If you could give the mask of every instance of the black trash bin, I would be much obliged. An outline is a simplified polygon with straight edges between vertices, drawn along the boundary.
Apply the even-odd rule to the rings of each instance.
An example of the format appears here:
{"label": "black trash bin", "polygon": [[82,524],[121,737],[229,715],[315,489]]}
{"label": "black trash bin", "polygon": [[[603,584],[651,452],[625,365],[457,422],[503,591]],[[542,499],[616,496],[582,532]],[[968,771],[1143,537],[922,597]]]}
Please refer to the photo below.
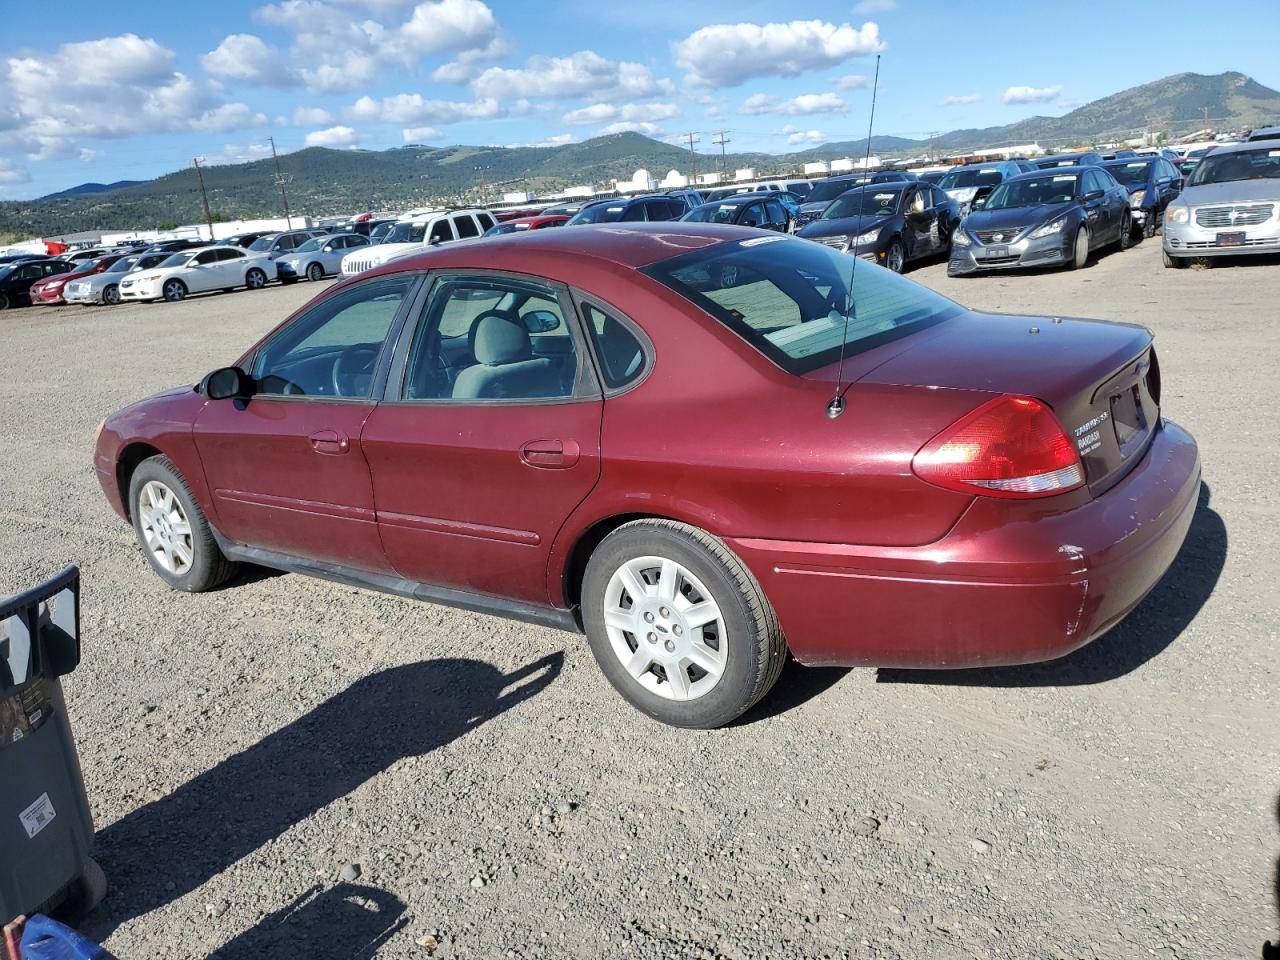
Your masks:
{"label": "black trash bin", "polygon": [[90,854],[93,836],[92,820],[59,678],[75,669],[80,660],[78,569],[72,566],[47,582],[0,603],[0,924],[20,915],[54,911],[87,912],[105,896],[105,878]]}

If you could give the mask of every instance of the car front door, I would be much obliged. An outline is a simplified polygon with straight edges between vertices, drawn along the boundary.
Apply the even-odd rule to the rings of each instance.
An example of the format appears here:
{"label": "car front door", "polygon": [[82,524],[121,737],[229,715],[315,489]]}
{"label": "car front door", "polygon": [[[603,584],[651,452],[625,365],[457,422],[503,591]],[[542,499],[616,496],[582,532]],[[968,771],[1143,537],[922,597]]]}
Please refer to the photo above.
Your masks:
{"label": "car front door", "polygon": [[310,305],[256,350],[248,365],[256,389],[248,399],[209,400],[195,420],[194,435],[212,497],[218,531],[236,543],[370,571],[386,571],[387,564],[374,520],[373,491],[368,464],[359,442],[362,426],[375,407],[375,387],[384,375],[387,345],[422,278],[415,273],[374,278],[345,288]]}
{"label": "car front door", "polygon": [[934,243],[931,229],[932,219],[930,209],[930,196],[927,186],[907,187],[907,195],[904,199],[904,218],[909,237],[907,244],[907,255],[911,258],[926,256],[934,250]]}
{"label": "car front door", "polygon": [[1105,189],[1092,170],[1084,170],[1082,174],[1081,192],[1084,198],[1082,204],[1089,224],[1091,249],[1106,243],[1114,232],[1111,222],[1108,198]]}
{"label": "car front door", "polygon": [[550,548],[563,522],[598,481],[602,400],[565,289],[543,281],[494,273],[466,272],[438,276],[412,337],[401,336],[402,348],[392,366],[386,396],[366,422],[360,441],[373,473],[378,525],[388,558],[398,574],[412,581],[542,605],[548,602],[547,568]]}
{"label": "car front door", "polygon": [[186,269],[182,273],[181,278],[191,292],[202,292],[220,288],[225,285],[222,280],[222,270],[218,263],[218,249],[212,248],[198,253],[189,261]]}
{"label": "car front door", "polygon": [[764,207],[761,202],[755,201],[745,206],[740,212],[736,221],[738,225],[753,227],[761,227],[765,218]]}

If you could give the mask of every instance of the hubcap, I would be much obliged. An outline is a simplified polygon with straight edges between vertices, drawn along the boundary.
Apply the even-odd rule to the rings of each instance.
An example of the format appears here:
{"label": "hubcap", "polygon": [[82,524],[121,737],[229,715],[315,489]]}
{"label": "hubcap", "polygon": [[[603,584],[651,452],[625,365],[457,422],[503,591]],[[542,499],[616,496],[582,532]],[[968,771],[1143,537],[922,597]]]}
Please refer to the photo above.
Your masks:
{"label": "hubcap", "polygon": [[261,276],[256,272],[251,272],[248,277],[248,286],[255,289],[261,286]]}
{"label": "hubcap", "polygon": [[903,264],[903,254],[901,248],[896,245],[890,248],[888,259],[888,264],[891,270],[895,272],[901,272]]}
{"label": "hubcap", "polygon": [[610,646],[628,674],[650,693],[669,699],[683,701],[696,699],[710,692],[722,678],[727,660],[727,638],[723,617],[709,590],[685,567],[667,558],[639,557],[624,563],[612,576],[605,590],[604,618]]}
{"label": "hubcap", "polygon": [[182,287],[175,281],[169,284],[167,288],[167,293],[170,299],[180,299],[182,295]]}
{"label": "hubcap", "polygon": [[193,561],[194,551],[190,524],[180,503],[170,488],[160,481],[149,481],[141,490],[139,496],[139,519],[146,547],[155,562],[168,572],[181,576],[188,571]]}

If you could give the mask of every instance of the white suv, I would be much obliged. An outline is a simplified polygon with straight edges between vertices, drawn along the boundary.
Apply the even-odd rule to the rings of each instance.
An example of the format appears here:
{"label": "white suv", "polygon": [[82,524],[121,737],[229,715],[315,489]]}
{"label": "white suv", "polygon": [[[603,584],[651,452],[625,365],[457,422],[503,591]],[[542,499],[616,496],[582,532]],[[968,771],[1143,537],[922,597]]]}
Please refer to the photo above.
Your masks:
{"label": "white suv", "polygon": [[346,255],[341,261],[341,272],[344,276],[359,273],[403,256],[419,252],[428,247],[457,240],[479,237],[496,224],[496,219],[489,211],[480,209],[425,212],[404,218],[394,224],[381,243],[364,247]]}

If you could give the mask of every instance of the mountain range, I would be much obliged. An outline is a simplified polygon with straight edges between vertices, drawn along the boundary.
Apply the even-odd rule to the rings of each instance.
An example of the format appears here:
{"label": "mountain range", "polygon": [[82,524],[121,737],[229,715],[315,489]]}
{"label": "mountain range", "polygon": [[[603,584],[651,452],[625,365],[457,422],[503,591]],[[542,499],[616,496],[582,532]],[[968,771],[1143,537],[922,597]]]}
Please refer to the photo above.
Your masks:
{"label": "mountain range", "polygon": [[[866,140],[839,141],[788,154],[743,153],[693,156],[685,149],[634,133],[621,133],[557,147],[431,146],[412,145],[381,151],[308,148],[279,158],[292,210],[317,216],[369,209],[398,209],[446,200],[486,201],[505,191],[550,192],[573,184],[604,183],[628,178],[641,167],[660,177],[673,168],[687,173],[694,159],[699,169],[754,167],[760,175],[791,173],[803,162],[859,155],[868,149]],[[873,136],[870,149],[881,156],[957,152],[966,148],[1037,142],[1046,147],[1064,147],[1132,136],[1148,128],[1177,135],[1199,128],[1238,129],[1280,122],[1280,93],[1238,72],[1209,76],[1183,72],[1085,104],[1059,117],[1036,116],[1004,126],[950,131],[928,140]],[[36,200],[0,202],[0,236],[46,236],[82,230],[144,228],[200,222],[204,215],[195,171],[184,169],[147,181],[83,184]],[[218,220],[279,216],[283,205],[271,160],[203,168],[210,206]]]}

